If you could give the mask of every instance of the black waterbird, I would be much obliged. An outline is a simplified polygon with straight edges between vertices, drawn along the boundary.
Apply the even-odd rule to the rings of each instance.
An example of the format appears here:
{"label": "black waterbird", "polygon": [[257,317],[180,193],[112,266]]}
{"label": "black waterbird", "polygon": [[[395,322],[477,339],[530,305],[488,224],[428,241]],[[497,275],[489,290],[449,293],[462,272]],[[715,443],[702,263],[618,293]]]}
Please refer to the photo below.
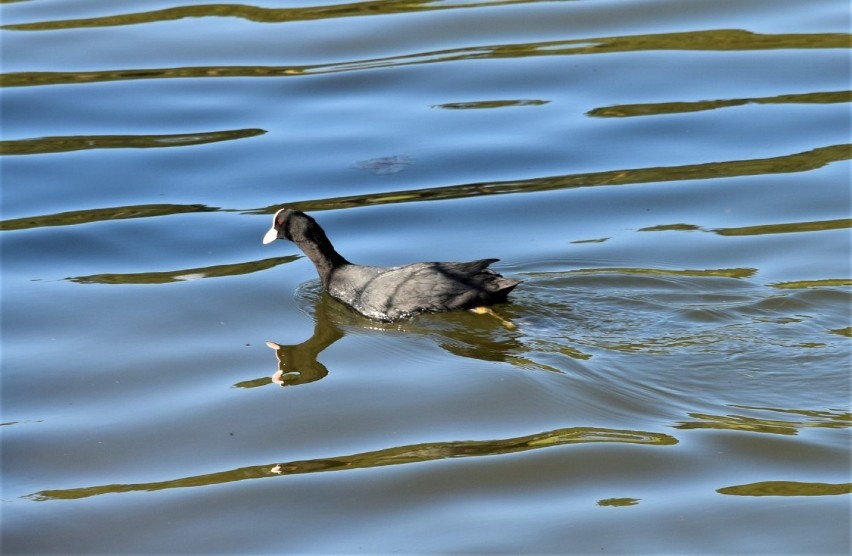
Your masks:
{"label": "black waterbird", "polygon": [[506,278],[486,267],[500,259],[484,259],[468,262],[424,262],[392,267],[369,266],[350,263],[336,251],[321,227],[313,218],[297,210],[283,208],[275,214],[272,226],[262,239],[265,245],[277,239],[286,239],[294,242],[315,265],[324,289],[332,296],[368,318],[384,321],[393,321],[426,312],[437,312],[461,309],[470,309],[507,301],[508,295],[521,281]]}

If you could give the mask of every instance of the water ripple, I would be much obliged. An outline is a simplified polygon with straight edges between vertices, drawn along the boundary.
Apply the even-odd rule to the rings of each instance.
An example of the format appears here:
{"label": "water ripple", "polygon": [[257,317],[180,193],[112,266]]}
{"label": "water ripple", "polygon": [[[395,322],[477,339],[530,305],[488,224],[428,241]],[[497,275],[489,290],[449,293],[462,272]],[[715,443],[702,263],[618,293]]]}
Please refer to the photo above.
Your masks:
{"label": "water ripple", "polygon": [[15,72],[0,74],[0,87],[12,87],[93,83],[145,79],[234,77],[283,77],[357,71],[452,61],[618,53],[662,50],[689,51],[737,51],[791,49],[849,49],[849,35],[838,33],[812,34],[761,34],[740,30],[710,30],[704,31],[549,41],[513,44],[483,45],[359,60],[311,65],[273,66],[212,66],[105,70],[65,72]]}

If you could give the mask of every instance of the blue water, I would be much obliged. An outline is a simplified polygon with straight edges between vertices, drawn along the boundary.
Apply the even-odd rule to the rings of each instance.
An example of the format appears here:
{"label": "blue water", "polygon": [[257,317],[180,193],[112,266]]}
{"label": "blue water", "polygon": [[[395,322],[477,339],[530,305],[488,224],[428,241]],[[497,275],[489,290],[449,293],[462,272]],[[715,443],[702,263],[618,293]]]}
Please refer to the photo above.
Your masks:
{"label": "blue water", "polygon": [[[2,4],[0,257],[2,261],[2,502],[3,554],[344,553],[691,553],[842,554],[850,547],[850,212],[849,9],[840,1],[371,2],[267,5],[27,0]],[[524,282],[494,314],[446,313],[387,325],[363,319],[323,294],[311,263],[286,241],[260,245],[273,213],[284,205],[312,213],[348,260],[377,265],[500,257],[495,270]]]}

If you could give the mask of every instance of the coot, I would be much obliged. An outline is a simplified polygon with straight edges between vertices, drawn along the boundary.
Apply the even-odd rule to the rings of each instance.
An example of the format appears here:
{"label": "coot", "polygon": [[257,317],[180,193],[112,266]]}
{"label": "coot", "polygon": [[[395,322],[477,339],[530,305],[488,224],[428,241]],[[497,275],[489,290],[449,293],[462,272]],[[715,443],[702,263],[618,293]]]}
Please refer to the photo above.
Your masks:
{"label": "coot", "polygon": [[384,321],[393,321],[425,312],[436,312],[471,308],[505,302],[509,293],[521,282],[505,278],[486,267],[500,259],[484,259],[468,262],[425,262],[393,267],[368,266],[351,263],[336,251],[323,230],[312,217],[299,211],[285,208],[275,214],[272,227],[262,239],[265,245],[277,239],[286,239],[295,243],[314,264],[325,289],[330,295],[368,318]]}

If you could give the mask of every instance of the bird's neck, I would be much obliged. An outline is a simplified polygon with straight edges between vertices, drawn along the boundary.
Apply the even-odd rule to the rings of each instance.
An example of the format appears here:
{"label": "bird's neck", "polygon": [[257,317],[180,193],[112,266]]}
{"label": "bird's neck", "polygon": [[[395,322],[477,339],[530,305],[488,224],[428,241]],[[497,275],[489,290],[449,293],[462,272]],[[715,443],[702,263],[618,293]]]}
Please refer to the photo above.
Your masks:
{"label": "bird's neck", "polygon": [[330,241],[321,229],[316,229],[309,240],[297,242],[298,246],[303,252],[314,264],[324,287],[327,289],[334,271],[341,266],[351,264],[347,260],[336,251]]}

